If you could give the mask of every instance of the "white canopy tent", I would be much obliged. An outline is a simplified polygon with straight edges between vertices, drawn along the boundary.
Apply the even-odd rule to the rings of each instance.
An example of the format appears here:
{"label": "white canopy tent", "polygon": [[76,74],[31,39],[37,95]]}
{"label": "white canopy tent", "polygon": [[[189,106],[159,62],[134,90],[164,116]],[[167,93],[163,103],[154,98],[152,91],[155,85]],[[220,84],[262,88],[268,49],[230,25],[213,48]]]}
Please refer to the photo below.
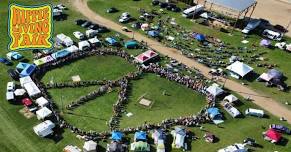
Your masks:
{"label": "white canopy tent", "polygon": [[268,82],[272,79],[272,77],[266,73],[264,73],[260,75],[259,78],[260,79],[261,79]]}
{"label": "white canopy tent", "polygon": [[50,116],[52,113],[52,111],[46,107],[41,108],[40,110],[36,111],[37,118],[40,120]]}
{"label": "white canopy tent", "polygon": [[43,107],[47,106],[49,103],[49,101],[43,97],[39,97],[41,98],[36,99],[36,104],[37,102],[38,106]]}
{"label": "white canopy tent", "polygon": [[91,140],[90,141],[86,141],[84,144],[83,149],[84,152],[96,152],[97,150],[96,151],[97,147],[97,143]]}
{"label": "white canopy tent", "polygon": [[224,91],[224,90],[219,87],[215,85],[213,85],[209,86],[206,90],[206,91],[215,97],[222,94]]}
{"label": "white canopy tent", "polygon": [[29,82],[24,84],[24,88],[27,92],[30,97],[32,97],[40,94],[41,92],[39,88],[38,88],[34,82]]}
{"label": "white canopy tent", "polygon": [[223,99],[223,100],[227,101],[231,103],[238,101],[238,98],[235,96],[231,94],[227,96]]}
{"label": "white canopy tent", "polygon": [[237,61],[227,67],[226,69],[227,69],[232,73],[241,77],[243,77],[249,73],[249,72],[253,71],[253,68],[239,61]]}
{"label": "white canopy tent", "polygon": [[24,87],[24,84],[27,83],[32,82],[32,80],[30,76],[25,76],[27,77],[22,77],[19,79],[20,81],[21,86]]}
{"label": "white canopy tent", "polygon": [[48,120],[45,121],[33,127],[34,132],[39,136],[41,137],[45,137],[53,133],[53,130],[52,130],[55,126],[55,125],[52,121]]}

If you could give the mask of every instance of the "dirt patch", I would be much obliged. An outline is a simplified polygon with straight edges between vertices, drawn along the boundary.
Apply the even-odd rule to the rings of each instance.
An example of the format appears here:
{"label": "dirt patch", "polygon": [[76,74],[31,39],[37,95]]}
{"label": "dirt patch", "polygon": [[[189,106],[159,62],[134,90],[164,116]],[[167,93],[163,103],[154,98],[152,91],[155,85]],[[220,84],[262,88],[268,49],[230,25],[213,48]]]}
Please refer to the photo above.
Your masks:
{"label": "dirt patch", "polygon": [[29,119],[35,116],[35,114],[31,112],[30,112],[28,108],[25,107],[19,110],[19,112],[23,115],[28,119]]}

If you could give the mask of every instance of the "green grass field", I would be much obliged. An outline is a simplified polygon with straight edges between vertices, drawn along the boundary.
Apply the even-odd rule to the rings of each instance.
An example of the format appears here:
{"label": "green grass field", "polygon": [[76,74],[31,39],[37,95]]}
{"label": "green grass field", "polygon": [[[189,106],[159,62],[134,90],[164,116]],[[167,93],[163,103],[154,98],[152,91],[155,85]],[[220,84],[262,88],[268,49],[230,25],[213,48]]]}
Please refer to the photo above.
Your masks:
{"label": "green grass field", "polygon": [[[99,14],[118,23],[118,19],[122,12],[129,12],[134,18],[138,19],[139,15],[139,9],[141,8],[147,11],[156,10],[157,12],[160,8],[157,6],[151,6],[151,0],[134,1],[130,0],[125,0],[121,3],[117,0],[89,0],[88,3],[90,8]],[[252,49],[252,44],[259,45],[261,38],[257,35],[253,34],[249,35],[249,38],[247,39],[250,43],[246,44],[242,44],[243,36],[240,31],[234,31],[232,36],[229,36],[228,34],[221,32],[217,29],[215,29],[195,23],[191,22],[190,19],[187,19],[181,16],[181,13],[176,13],[165,10],[165,14],[162,15],[162,18],[170,17],[175,19],[177,23],[186,29],[201,33],[218,38],[234,47],[248,47],[249,50]],[[258,47],[256,51],[252,51],[251,53],[246,53],[240,52],[236,55],[243,56],[251,56],[263,52],[267,52],[262,56],[267,60],[265,61],[249,62],[248,64],[253,67],[255,72],[260,74],[268,70],[265,68],[256,67],[256,63],[263,63],[276,64],[278,65],[277,69],[283,72],[287,78],[285,82],[286,84],[291,85],[291,71],[288,69],[291,65],[290,61],[291,55],[281,50],[277,49],[272,50],[261,47]],[[291,102],[290,100],[291,96],[290,90],[284,92],[278,91],[275,87],[271,88],[265,87],[264,83],[246,81],[242,80],[255,90],[273,98],[282,103],[284,103],[287,101]],[[115,13],[106,13],[106,10],[111,7],[118,8],[119,12]],[[193,49],[197,48],[197,42],[193,41],[190,45]],[[180,3],[177,5],[183,8],[187,7],[184,4]],[[131,28],[131,22],[123,25]],[[158,19],[156,18],[152,23],[156,24]],[[204,54],[210,54],[213,56],[214,52],[206,53]],[[139,33],[146,34],[142,31],[138,30]],[[223,60],[224,61],[228,62],[228,58]],[[179,43],[186,43],[180,40]],[[291,110],[291,105],[287,107]],[[290,41],[290,38],[284,38],[286,39]],[[228,50],[231,51],[238,51],[236,50]],[[272,41],[273,45],[276,43]]]}
{"label": "green grass field", "polygon": [[[178,113],[187,115],[197,112],[205,103],[205,98],[180,85],[155,76],[152,74],[146,74],[142,80],[131,81],[132,89],[127,110],[135,115],[131,118],[123,117],[121,125],[125,126],[136,125],[142,123],[146,120],[156,122],[166,117],[177,117]],[[0,114],[0,152],[37,152],[41,151],[46,152],[60,152],[66,145],[71,144],[83,147],[83,141],[76,138],[74,134],[67,130],[62,134],[62,138],[58,140],[44,139],[40,138],[34,134],[32,127],[40,122],[35,117],[28,119],[18,112],[23,106],[9,104],[5,99],[6,82],[11,81],[6,72],[8,68],[13,68],[17,65],[16,61],[12,67],[7,67],[0,63],[0,95],[1,99]],[[205,129],[210,131],[217,135],[221,140],[215,144],[209,144],[200,139],[192,143],[192,151],[215,151],[230,144],[237,142],[241,142],[246,137],[253,137],[264,147],[256,150],[264,152],[273,151],[284,151],[288,152],[291,148],[290,141],[284,146],[277,146],[262,140],[261,136],[262,126],[266,127],[271,123],[287,124],[270,115],[270,119],[261,119],[250,117],[242,119],[232,119],[225,113],[226,120],[221,129],[209,124],[205,125]],[[56,82],[70,81],[71,76],[79,74],[82,80],[103,79],[115,79],[130,71],[135,69],[120,58],[112,57],[91,57],[84,60],[77,61],[64,67],[49,72],[44,76],[43,81],[48,82],[52,80]],[[74,113],[82,116],[63,115],[68,121],[77,126],[87,129],[101,130],[106,129],[105,120],[111,116],[111,105],[117,100],[117,93],[115,89],[113,92],[104,95],[74,110]],[[90,86],[92,87],[69,89],[50,89],[49,91],[59,108],[77,98],[90,92],[99,86]],[[70,9],[66,12],[69,14],[68,20],[61,22],[55,22],[55,27],[54,34],[64,33],[72,37],[72,32],[77,30],[82,31],[83,29],[73,24],[73,20],[83,17],[79,14]],[[7,29],[7,12],[8,0],[3,0],[0,4],[0,13],[2,21],[0,24],[0,33],[4,34],[0,38],[0,56],[5,56],[8,42]],[[147,97],[156,101],[151,109],[146,109],[136,105],[137,98],[147,92]],[[38,4],[52,2],[47,0],[38,1],[26,0],[13,1],[25,5]],[[248,107],[256,107],[254,104],[243,101],[243,105],[238,108],[241,112]],[[33,54],[29,51],[20,52],[31,62]],[[202,137],[203,133],[197,128],[190,128],[197,136]],[[161,96],[161,90],[166,90],[170,96]],[[61,1],[70,8],[67,0]],[[104,151],[105,142],[100,144],[104,147],[99,151]],[[140,52],[140,50],[131,50],[132,53]],[[284,135],[287,140],[291,140],[291,137]],[[176,152],[181,150],[172,150]],[[167,102],[166,106],[163,102]],[[159,83],[152,84],[158,81]],[[85,118],[84,116],[90,116]],[[174,107],[179,106],[179,108]]]}

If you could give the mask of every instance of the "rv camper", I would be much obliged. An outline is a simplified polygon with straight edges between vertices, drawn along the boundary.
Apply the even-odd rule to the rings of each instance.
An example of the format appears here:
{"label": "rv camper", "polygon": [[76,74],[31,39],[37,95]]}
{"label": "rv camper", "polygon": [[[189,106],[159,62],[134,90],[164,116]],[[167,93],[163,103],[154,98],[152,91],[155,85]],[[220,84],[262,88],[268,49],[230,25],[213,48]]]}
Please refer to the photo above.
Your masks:
{"label": "rv camper", "polygon": [[187,18],[191,17],[204,10],[204,6],[202,5],[198,5],[194,6],[185,10],[184,10],[182,15],[183,17],[187,17]]}

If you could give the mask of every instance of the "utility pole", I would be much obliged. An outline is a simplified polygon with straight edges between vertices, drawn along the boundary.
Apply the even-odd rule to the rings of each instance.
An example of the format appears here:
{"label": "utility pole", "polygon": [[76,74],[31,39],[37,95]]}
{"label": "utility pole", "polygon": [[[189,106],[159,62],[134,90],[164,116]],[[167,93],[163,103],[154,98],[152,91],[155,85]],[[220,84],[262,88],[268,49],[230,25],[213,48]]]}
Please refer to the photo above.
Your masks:
{"label": "utility pole", "polygon": [[291,23],[291,18],[290,20],[287,26],[286,25],[286,30],[290,27]]}

